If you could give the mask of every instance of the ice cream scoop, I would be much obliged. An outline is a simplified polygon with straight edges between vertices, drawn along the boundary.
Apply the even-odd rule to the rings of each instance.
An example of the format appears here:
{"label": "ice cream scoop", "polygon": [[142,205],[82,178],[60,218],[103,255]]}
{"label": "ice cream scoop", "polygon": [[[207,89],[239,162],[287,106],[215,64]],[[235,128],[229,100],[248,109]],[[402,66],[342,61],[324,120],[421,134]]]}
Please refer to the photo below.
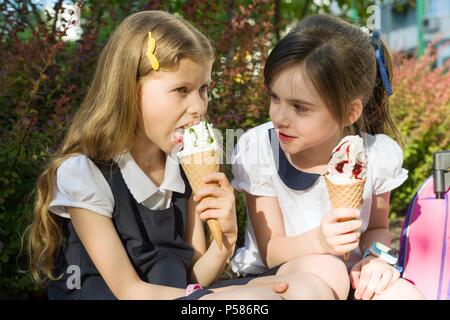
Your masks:
{"label": "ice cream scoop", "polygon": [[202,121],[196,125],[188,128],[184,130],[182,139],[183,147],[181,151],[176,155],[180,158],[183,158],[187,156],[201,152],[212,150],[217,150],[219,149],[212,124],[205,121]]}
{"label": "ice cream scoop", "polygon": [[358,136],[345,136],[333,151],[331,158],[328,165],[328,178],[335,184],[348,184],[363,180],[366,178],[366,171],[367,161],[364,148],[363,139]]}

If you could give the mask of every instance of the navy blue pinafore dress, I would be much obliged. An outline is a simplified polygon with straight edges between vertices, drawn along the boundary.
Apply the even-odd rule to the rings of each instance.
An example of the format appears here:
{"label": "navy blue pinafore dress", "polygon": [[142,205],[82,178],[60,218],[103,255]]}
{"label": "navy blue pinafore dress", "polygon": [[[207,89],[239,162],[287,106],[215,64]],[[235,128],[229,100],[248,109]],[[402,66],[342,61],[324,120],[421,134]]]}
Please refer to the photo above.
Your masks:
{"label": "navy blue pinafore dress", "polygon": [[[103,174],[112,190],[115,202],[112,220],[131,262],[139,276],[145,282],[179,288],[185,288],[188,283],[188,271],[191,267],[194,252],[192,248],[184,239],[187,217],[187,200],[191,194],[191,189],[184,173],[180,167],[186,188],[184,194],[173,192],[170,208],[160,210],[152,210],[137,202],[128,189],[118,166],[115,162],[103,163],[93,161]],[[99,273],[76,233],[70,219],[63,219],[63,226],[64,241],[59,253],[54,273],[62,277],[57,281],[49,281],[48,288],[49,299],[116,299]]]}

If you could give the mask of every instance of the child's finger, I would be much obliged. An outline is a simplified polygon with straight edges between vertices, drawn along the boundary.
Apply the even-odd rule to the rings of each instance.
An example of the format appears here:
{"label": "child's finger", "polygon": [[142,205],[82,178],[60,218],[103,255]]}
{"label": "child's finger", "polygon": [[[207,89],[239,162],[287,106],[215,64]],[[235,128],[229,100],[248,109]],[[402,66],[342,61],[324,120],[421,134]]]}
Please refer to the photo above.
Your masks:
{"label": "child's finger", "polygon": [[212,173],[207,175],[203,178],[203,182],[206,183],[210,183],[214,182],[218,183],[221,188],[232,190],[233,189],[227,178],[225,174],[221,172],[215,172],[217,173]]}
{"label": "child's finger", "polygon": [[361,272],[357,270],[352,270],[350,273],[350,283],[352,288],[355,289],[357,288]]}
{"label": "child's finger", "polygon": [[389,284],[391,280],[393,275],[391,270],[387,270],[385,271],[384,271],[381,277],[381,279],[376,289],[375,294],[379,295],[380,294],[386,289]]}
{"label": "child's finger", "polygon": [[201,213],[209,209],[217,209],[222,207],[222,203],[220,199],[214,198],[207,198],[209,199],[204,199],[199,202],[196,207],[196,212],[200,214]]}
{"label": "child's finger", "polygon": [[355,241],[355,242],[340,246],[339,245],[336,249],[340,254],[344,254],[350,252],[359,246],[359,241]]}
{"label": "child's finger", "polygon": [[287,282],[279,282],[272,285],[272,290],[276,293],[280,294],[286,292],[289,286]]}
{"label": "child's finger", "polygon": [[355,291],[355,298],[357,299],[361,299],[366,289],[368,283],[370,279],[371,274],[367,272],[361,272],[361,276],[360,277],[359,282]]}
{"label": "child's finger", "polygon": [[217,186],[207,186],[197,190],[197,191],[194,195],[193,199],[195,200],[193,201],[199,201],[203,199],[204,198],[209,196],[218,198],[223,196],[223,190]]}
{"label": "child's finger", "polygon": [[360,215],[360,211],[359,209],[351,208],[336,208],[331,211],[331,218],[332,222],[337,222],[340,220],[349,220],[358,218]]}
{"label": "child's finger", "polygon": [[223,211],[218,209],[209,209],[201,213],[200,214],[200,218],[203,222],[208,220],[211,219],[217,219],[217,220],[221,219],[224,215]]}
{"label": "child's finger", "polygon": [[386,288],[390,287],[391,286],[401,277],[400,272],[397,271],[399,270],[392,270],[392,277]]}
{"label": "child's finger", "polygon": [[357,231],[362,227],[363,221],[359,219],[354,219],[356,220],[351,220],[349,221],[336,223],[334,227],[336,232],[336,235],[341,235],[351,233]]}
{"label": "child's finger", "polygon": [[280,281],[270,280],[270,278],[274,278],[277,276],[268,276],[259,279],[255,279],[248,283],[247,285],[253,287],[266,287],[270,288],[275,292],[279,294],[283,293],[288,289],[289,285],[288,283],[284,281]]}
{"label": "child's finger", "polygon": [[375,293],[375,291],[380,281],[382,274],[380,271],[374,270],[371,275],[370,279],[363,294],[363,299],[366,300],[371,300]]}
{"label": "child's finger", "polygon": [[340,235],[335,238],[335,241],[336,245],[343,246],[343,245],[352,244],[356,242],[360,239],[361,233],[357,232],[352,232],[354,233],[349,233]]}
{"label": "child's finger", "polygon": [[332,210],[324,217],[324,221],[331,224],[334,223],[357,219],[359,217],[360,213],[361,212],[357,209],[351,208],[336,208]]}

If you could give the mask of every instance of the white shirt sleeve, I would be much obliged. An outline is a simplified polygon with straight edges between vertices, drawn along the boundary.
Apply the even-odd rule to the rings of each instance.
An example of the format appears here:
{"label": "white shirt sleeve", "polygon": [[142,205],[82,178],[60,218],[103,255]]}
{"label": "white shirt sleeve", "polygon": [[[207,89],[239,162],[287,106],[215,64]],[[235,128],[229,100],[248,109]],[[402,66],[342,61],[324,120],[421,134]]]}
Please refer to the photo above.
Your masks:
{"label": "white shirt sleeve", "polygon": [[382,134],[374,135],[374,140],[369,149],[368,165],[371,169],[373,192],[374,195],[379,195],[390,191],[400,186],[408,177],[408,171],[402,167],[403,163],[403,152],[398,144],[392,139],[386,135]]}
{"label": "white shirt sleeve", "polygon": [[71,218],[66,207],[75,207],[89,210],[94,212],[111,218],[114,208],[114,198],[110,186],[99,169],[89,158],[84,155],[79,155],[66,160],[58,167],[56,177],[56,184],[52,200],[49,206],[49,211],[65,218]]}
{"label": "white shirt sleeve", "polygon": [[273,156],[270,150],[270,144],[265,139],[269,140],[267,130],[250,130],[240,138],[234,150],[232,158],[232,171],[234,178],[231,183],[236,190],[241,191],[245,191],[250,194],[258,196],[268,196],[273,197],[277,196],[273,183],[272,176],[277,173],[273,167]]}

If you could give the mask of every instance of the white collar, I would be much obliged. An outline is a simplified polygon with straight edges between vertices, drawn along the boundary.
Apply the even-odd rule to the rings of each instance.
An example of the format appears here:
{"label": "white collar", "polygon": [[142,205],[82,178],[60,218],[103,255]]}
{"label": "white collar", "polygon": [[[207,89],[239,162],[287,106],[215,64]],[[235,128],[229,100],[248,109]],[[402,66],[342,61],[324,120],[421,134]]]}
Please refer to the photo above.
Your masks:
{"label": "white collar", "polygon": [[166,158],[164,179],[160,187],[156,186],[153,182],[143,171],[134,160],[130,152],[126,152],[115,158],[114,161],[118,164],[124,180],[131,193],[137,202],[141,203],[160,190],[168,190],[180,193],[185,193],[185,184],[181,176],[179,164],[168,155]]}

